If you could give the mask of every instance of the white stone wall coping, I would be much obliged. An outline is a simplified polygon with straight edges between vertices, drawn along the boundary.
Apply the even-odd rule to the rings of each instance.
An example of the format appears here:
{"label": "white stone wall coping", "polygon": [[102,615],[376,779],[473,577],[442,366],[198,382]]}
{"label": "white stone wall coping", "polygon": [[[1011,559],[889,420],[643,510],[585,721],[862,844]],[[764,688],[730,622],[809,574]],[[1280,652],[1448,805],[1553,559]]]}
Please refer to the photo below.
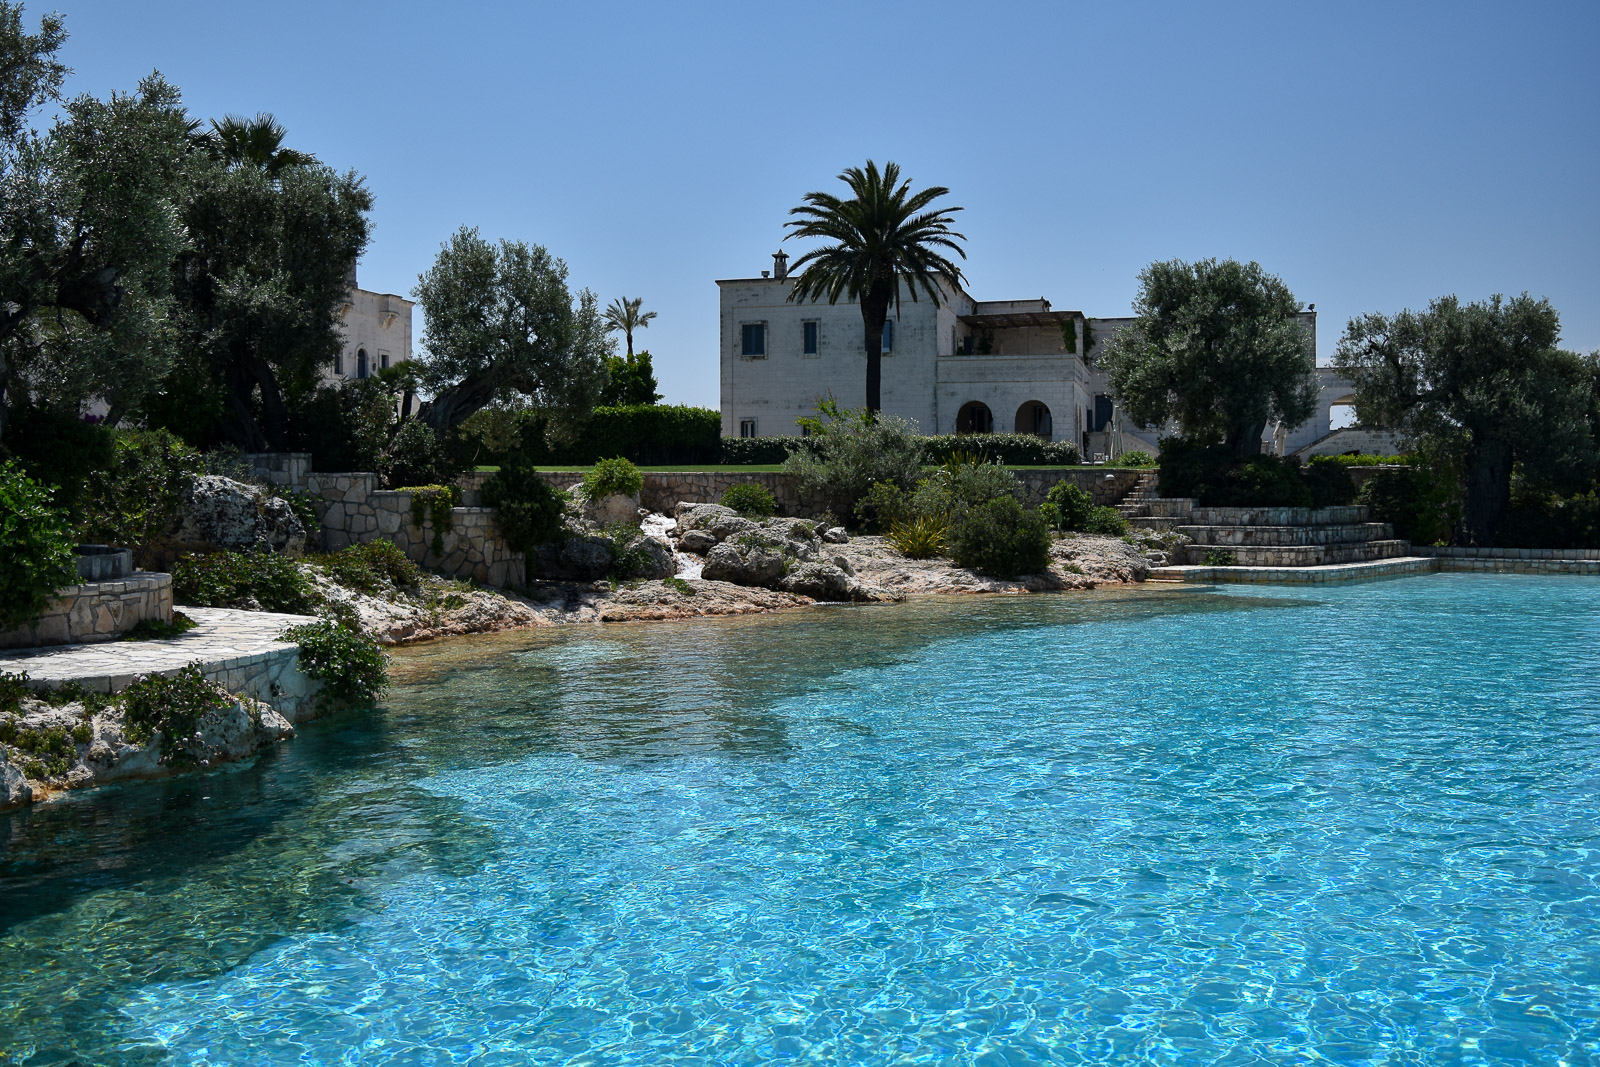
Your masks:
{"label": "white stone wall coping", "polygon": [[297,647],[278,638],[290,626],[318,621],[312,616],[184,606],[181,611],[199,625],[171,639],[115,642],[0,651],[0,672],[27,673],[32,684],[55,686],[74,680],[91,690],[110,693],[124,689],[138,675],[156,674],[169,675],[197,661],[207,674],[253,665],[287,652],[297,654]]}

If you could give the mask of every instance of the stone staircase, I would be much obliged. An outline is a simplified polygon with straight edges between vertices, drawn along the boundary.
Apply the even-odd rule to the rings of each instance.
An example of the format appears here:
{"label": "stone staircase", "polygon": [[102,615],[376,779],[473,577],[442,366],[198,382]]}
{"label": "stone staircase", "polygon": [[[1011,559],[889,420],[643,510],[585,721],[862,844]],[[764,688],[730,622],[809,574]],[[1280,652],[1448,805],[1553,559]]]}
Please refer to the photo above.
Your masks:
{"label": "stone staircase", "polygon": [[1272,567],[1306,567],[1393,559],[1411,555],[1411,543],[1394,538],[1390,524],[1370,522],[1365,506],[1340,506],[1317,509],[1286,507],[1242,508],[1200,507],[1193,498],[1166,498],[1159,496],[1157,471],[1144,472],[1135,488],[1117,509],[1131,525],[1163,532],[1175,532],[1189,538],[1191,543],[1175,549],[1173,564],[1200,565],[1208,554],[1228,552],[1239,566]]}

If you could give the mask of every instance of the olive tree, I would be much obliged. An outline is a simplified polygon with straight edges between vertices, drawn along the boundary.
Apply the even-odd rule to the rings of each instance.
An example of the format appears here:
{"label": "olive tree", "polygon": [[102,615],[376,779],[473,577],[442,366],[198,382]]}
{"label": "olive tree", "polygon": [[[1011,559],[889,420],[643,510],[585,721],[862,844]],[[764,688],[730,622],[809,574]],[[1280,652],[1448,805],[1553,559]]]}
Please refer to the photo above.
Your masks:
{"label": "olive tree", "polygon": [[1197,443],[1222,441],[1241,455],[1257,454],[1265,428],[1274,421],[1296,426],[1314,414],[1317,390],[1312,339],[1298,317],[1300,305],[1285,284],[1255,263],[1209,259],[1190,264],[1179,260],[1153,263],[1141,272],[1134,321],[1105,342],[1096,360],[1106,371],[1116,402],[1135,419],[1158,424],[1176,419],[1183,437]]}
{"label": "olive tree", "polygon": [[1548,301],[1524,294],[1508,301],[1498,294],[1487,301],[1463,305],[1454,295],[1434,300],[1424,312],[1406,310],[1394,316],[1369,313],[1350,320],[1336,352],[1334,366],[1356,385],[1355,410],[1362,425],[1393,428],[1432,455],[1458,455],[1464,482],[1466,536],[1474,544],[1490,544],[1509,503],[1513,468],[1518,462],[1568,477],[1593,469],[1595,429],[1590,425],[1595,379],[1593,362],[1556,348],[1560,333],[1559,316]]}
{"label": "olive tree", "polygon": [[430,394],[417,415],[442,435],[498,397],[521,393],[536,407],[558,414],[585,414],[592,409],[606,378],[605,359],[613,350],[594,294],[585,288],[574,301],[567,287],[567,266],[541,246],[504,240],[495,245],[481,237],[476,229],[463,227],[442,248],[433,266],[420,277],[414,293],[427,320],[419,359],[421,383]]}
{"label": "olive tree", "polygon": [[136,93],[115,93],[105,100],[83,95],[65,102],[47,133],[31,128],[30,114],[58,96],[66,70],[55,57],[66,36],[59,18],[45,17],[36,35],[24,31],[21,6],[0,0],[0,434],[8,406],[26,404],[63,409],[74,416],[83,400],[103,395],[115,411],[138,398],[164,371],[171,351],[164,336],[170,296],[170,263],[188,241],[176,207],[188,159],[188,123],[176,90],[155,73],[143,80]]}

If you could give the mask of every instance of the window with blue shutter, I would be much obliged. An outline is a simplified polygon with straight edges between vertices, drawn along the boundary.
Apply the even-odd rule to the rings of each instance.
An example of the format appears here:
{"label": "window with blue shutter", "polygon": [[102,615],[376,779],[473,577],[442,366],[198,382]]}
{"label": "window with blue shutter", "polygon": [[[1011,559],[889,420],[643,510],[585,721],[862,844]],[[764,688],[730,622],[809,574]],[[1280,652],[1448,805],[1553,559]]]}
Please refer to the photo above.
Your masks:
{"label": "window with blue shutter", "polygon": [[885,320],[882,338],[881,351],[884,353],[890,353],[893,349],[894,325],[893,320]]}
{"label": "window with blue shutter", "polygon": [[742,325],[742,340],[741,355],[748,357],[766,356],[765,339],[765,323],[748,323]]}
{"label": "window with blue shutter", "polygon": [[803,324],[803,355],[816,355],[819,351],[819,321],[808,321]]}

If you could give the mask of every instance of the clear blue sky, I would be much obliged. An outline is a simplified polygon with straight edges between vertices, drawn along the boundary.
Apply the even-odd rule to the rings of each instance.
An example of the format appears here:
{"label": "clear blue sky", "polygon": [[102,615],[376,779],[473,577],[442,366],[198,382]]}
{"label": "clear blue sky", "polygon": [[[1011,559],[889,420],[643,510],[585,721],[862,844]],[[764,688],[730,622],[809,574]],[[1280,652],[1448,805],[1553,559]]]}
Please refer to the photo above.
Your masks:
{"label": "clear blue sky", "polygon": [[456,226],[543,244],[570,265],[572,287],[640,297],[660,318],[636,339],[652,351],[668,401],[718,405],[716,278],[752,276],[770,263],[788,207],[867,157],[899,161],[916,183],[950,186],[968,242],[969,291],[980,300],[1046,296],[1057,308],[1126,315],[1143,265],[1160,258],[1254,258],[1317,308],[1323,362],[1351,314],[1421,305],[1443,293],[1474,299],[1526,290],[1550,298],[1562,315],[1566,347],[1600,349],[1600,3],[844,4],[430,4],[67,2],[69,90],[106,94],[159,67],[198,116],[271,111],[289,127],[291,145],[364,175],[376,198],[374,240],[360,268],[364,287],[406,293]]}

